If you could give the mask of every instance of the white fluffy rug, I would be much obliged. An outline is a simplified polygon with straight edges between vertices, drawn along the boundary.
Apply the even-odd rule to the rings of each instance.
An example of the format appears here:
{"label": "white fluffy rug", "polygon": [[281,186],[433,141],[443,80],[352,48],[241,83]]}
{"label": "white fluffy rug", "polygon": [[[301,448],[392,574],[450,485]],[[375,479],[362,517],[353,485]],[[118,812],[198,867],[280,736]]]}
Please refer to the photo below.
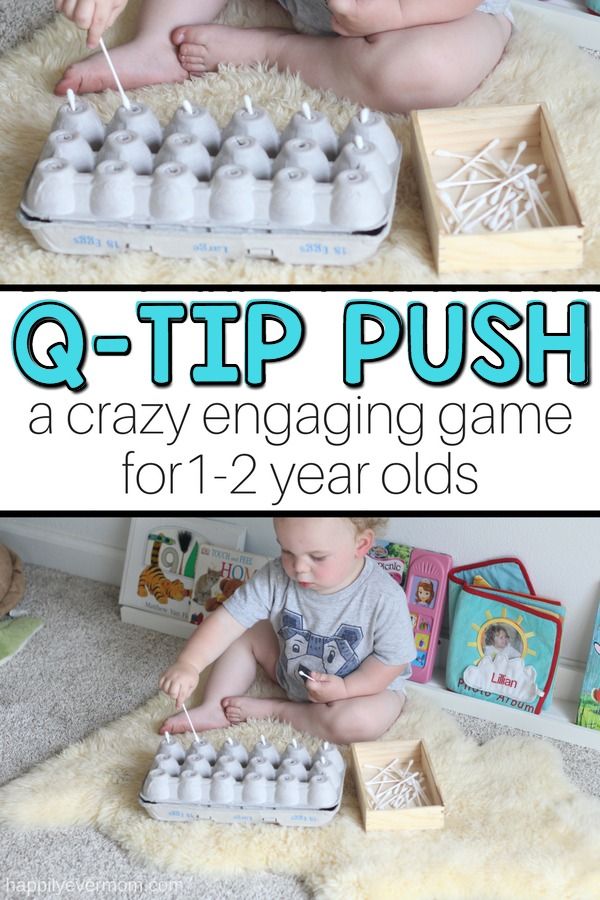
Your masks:
{"label": "white fluffy rug", "polygon": [[[302,876],[321,900],[363,900],[444,898],[499,900],[540,896],[565,900],[591,900],[598,897],[598,848],[600,844],[600,802],[578,791],[562,773],[560,752],[539,740],[501,737],[480,746],[466,737],[453,719],[420,697],[411,693],[405,712],[386,738],[425,739],[447,807],[445,828],[439,831],[363,832],[352,779],[347,775],[342,808],[329,827],[300,829],[271,826],[237,826],[200,822],[180,824],[154,822],[136,803],[137,793],[158,744],[157,727],[172,705],[161,695],[0,789],[0,822],[24,828],[91,824],[126,849],[138,863],[176,872],[233,875],[266,870]],[[247,723],[230,732],[247,745],[256,741],[261,732],[277,744],[288,742],[295,733],[289,726],[264,721]],[[223,740],[226,730],[208,733],[215,745]],[[315,740],[302,736],[312,748]],[[255,694],[265,690],[259,682]]]}
{"label": "white fluffy rug", "polygon": [[[334,284],[495,283],[598,283],[600,279],[600,207],[597,201],[600,184],[596,151],[600,144],[600,65],[575,47],[569,40],[546,30],[535,15],[519,13],[519,27],[501,63],[466,103],[471,106],[547,101],[560,137],[586,226],[585,269],[572,272],[473,274],[457,278],[438,278],[434,270],[410,158],[407,118],[395,117],[390,123],[406,148],[392,233],[372,260],[352,268],[291,266],[261,261],[188,261],[162,259],[149,253],[130,253],[119,258],[71,257],[43,251],[15,219],[24,183],[41,149],[60,101],[50,92],[65,66],[85,53],[81,33],[60,16],[31,40],[0,58],[0,180],[0,282],[11,284],[284,284]],[[209,107],[221,124],[226,123],[246,92],[266,108],[278,127],[282,127],[304,99],[327,114],[338,129],[344,126],[357,108],[349,102],[308,88],[296,77],[258,68],[225,69],[182,85],[162,85],[131,93],[149,104],[165,121],[184,98]],[[268,0],[232,0],[223,19],[236,24],[286,24],[283,11]],[[124,40],[132,31],[138,0],[133,0],[108,37],[109,46]],[[118,94],[109,92],[95,99],[101,116],[109,118],[118,104]]]}

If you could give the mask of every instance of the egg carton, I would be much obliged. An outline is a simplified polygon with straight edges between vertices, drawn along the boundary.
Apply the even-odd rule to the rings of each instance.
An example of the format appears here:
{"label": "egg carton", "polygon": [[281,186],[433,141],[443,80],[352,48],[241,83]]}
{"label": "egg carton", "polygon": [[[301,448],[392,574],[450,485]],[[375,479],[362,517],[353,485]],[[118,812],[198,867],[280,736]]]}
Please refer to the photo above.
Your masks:
{"label": "egg carton", "polygon": [[323,742],[312,756],[305,746],[294,740],[281,752],[263,737],[249,750],[229,737],[218,751],[205,739],[194,740],[187,751],[180,742],[167,735],[162,741],[139,795],[139,802],[153,818],[165,821],[211,820],[222,823],[270,823],[291,826],[317,826],[326,824],[336,815],[341,802],[346,763],[338,749],[328,742]]}
{"label": "egg carton", "polygon": [[59,109],[40,157],[27,182],[18,216],[44,249],[67,253],[104,255],[129,250],[149,250],[168,257],[237,258],[245,256],[278,259],[290,263],[351,264],[371,256],[390,230],[402,149],[380,113],[363,109],[338,136],[326,116],[304,104],[280,134],[265,111],[247,99],[244,107],[236,111],[222,131],[207,109],[183,102],[164,129],[151,109],[140,102],[120,107],[106,126],[91,105],[83,98],[72,98]]}

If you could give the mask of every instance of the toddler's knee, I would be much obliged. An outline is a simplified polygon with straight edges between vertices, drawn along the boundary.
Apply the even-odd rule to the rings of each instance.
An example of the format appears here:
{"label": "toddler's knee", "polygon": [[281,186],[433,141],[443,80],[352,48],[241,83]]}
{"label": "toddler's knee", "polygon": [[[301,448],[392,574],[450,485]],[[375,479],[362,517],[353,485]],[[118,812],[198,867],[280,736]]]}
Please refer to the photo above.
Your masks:
{"label": "toddler's knee", "polygon": [[372,106],[387,112],[407,113],[412,109],[453,106],[463,98],[459,84],[460,79],[455,79],[442,58],[428,43],[423,42],[421,46],[412,48],[410,64],[405,60],[399,65],[397,50],[393,53],[386,47],[386,52],[372,54],[372,64],[368,66],[365,74],[366,88],[372,99]]}
{"label": "toddler's knee", "polygon": [[341,744],[373,740],[380,736],[375,732],[372,725],[368,720],[362,720],[353,712],[347,710],[341,707],[331,707],[331,714],[327,722],[328,738],[332,743]]}

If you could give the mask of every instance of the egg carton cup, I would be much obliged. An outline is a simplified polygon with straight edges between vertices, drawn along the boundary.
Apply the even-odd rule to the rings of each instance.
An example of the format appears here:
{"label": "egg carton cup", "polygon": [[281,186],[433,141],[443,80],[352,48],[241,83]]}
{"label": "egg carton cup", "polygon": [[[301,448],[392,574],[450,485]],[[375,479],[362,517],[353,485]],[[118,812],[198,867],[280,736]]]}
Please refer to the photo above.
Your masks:
{"label": "egg carton cup", "polygon": [[151,110],[140,103],[118,108],[112,120],[105,125],[87,101],[78,98],[76,104],[65,103],[58,111],[50,134],[25,187],[18,217],[44,248],[58,252],[102,255],[129,250],[149,250],[168,257],[238,258],[245,256],[279,259],[291,263],[353,264],[372,255],[390,230],[402,150],[381,114],[367,110],[352,119],[339,136],[323,113],[307,110],[295,113],[281,134],[260,107],[237,110],[222,131],[206,109],[188,104],[177,109],[164,129]]}
{"label": "egg carton cup", "polygon": [[263,739],[249,749],[229,737],[219,750],[204,739],[194,740],[187,750],[180,741],[171,739],[162,741],[139,794],[139,803],[153,818],[163,821],[209,820],[221,823],[269,823],[290,826],[318,826],[327,824],[336,814],[341,803],[346,764],[338,748],[324,741],[313,755],[303,745],[295,742],[280,750]]}

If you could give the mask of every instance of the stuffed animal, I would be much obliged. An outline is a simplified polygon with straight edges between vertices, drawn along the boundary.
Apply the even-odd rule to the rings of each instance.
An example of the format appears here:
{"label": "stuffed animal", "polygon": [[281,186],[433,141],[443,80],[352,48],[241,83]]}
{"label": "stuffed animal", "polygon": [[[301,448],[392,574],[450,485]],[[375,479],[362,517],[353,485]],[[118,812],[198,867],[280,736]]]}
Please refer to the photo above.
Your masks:
{"label": "stuffed animal", "polygon": [[22,562],[18,555],[4,545],[0,544],[0,618],[8,613],[22,600],[25,590],[25,581]]}

